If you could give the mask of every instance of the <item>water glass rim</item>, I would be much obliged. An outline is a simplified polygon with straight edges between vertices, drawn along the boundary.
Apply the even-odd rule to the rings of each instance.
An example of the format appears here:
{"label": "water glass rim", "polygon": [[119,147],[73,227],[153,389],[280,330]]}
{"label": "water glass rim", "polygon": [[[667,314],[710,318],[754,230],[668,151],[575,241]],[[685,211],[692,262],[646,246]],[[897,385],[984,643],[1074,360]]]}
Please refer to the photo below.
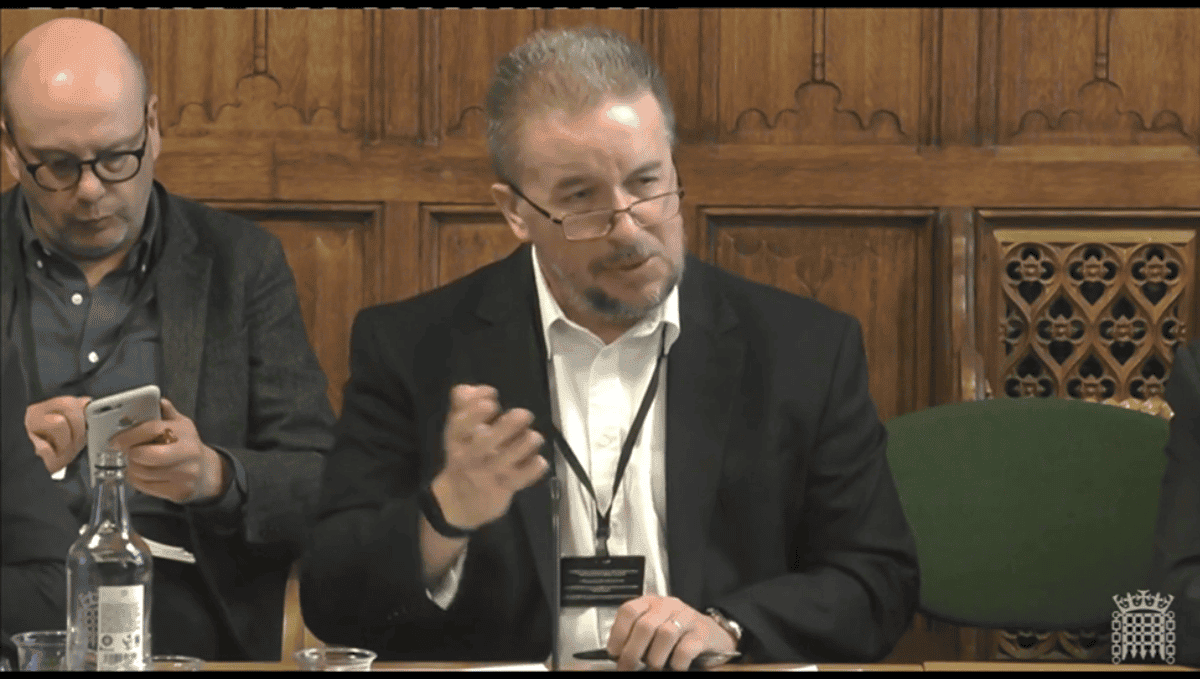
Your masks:
{"label": "water glass rim", "polygon": [[15,644],[20,644],[23,642],[28,645],[30,642],[37,643],[44,643],[51,642],[60,638],[65,640],[67,634],[67,630],[32,630],[11,635],[10,640]]}
{"label": "water glass rim", "polygon": [[343,655],[360,659],[374,659],[378,655],[371,650],[353,647],[339,646],[327,646],[325,647],[311,647],[299,650],[294,653],[294,657],[298,659],[302,657],[312,657],[327,656],[331,654]]}

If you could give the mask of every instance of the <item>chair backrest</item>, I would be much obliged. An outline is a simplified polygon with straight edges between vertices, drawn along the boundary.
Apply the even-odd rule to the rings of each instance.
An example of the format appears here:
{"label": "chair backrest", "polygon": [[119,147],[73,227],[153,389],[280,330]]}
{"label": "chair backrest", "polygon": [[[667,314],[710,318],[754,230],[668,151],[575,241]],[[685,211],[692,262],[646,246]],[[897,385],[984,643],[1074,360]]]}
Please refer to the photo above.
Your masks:
{"label": "chair backrest", "polygon": [[281,654],[281,660],[285,663],[292,661],[294,652],[311,647],[323,647],[324,643],[317,639],[306,626],[303,619],[300,602],[300,575],[301,563],[298,559],[291,567],[285,589],[282,625]]}
{"label": "chair backrest", "polygon": [[989,628],[1062,629],[1092,627],[1109,621],[1116,607],[1112,596],[1150,588],[1148,577],[1159,491],[1164,469],[1168,422],[1157,417],[1112,406],[1068,400],[1026,398],[954,403],[904,415],[888,421],[888,457],[905,511],[916,537],[921,573],[920,607],[927,615],[957,624]]}

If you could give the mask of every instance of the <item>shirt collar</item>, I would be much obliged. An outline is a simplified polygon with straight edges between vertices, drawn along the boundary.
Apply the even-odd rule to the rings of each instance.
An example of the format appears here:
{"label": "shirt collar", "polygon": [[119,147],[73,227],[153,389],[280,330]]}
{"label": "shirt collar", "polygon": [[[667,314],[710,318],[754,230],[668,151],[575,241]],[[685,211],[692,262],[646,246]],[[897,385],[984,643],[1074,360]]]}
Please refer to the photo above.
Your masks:
{"label": "shirt collar", "polygon": [[[599,341],[595,334],[568,318],[549,289],[540,265],[536,246],[530,246],[544,342],[547,349],[547,357],[552,359],[554,354],[553,328],[558,328],[562,331],[573,329]],[[629,337],[639,337],[659,332],[662,325],[666,323],[665,336],[666,351],[668,352],[681,331],[679,309],[679,285],[675,285],[665,300],[648,316],[640,321],[624,333],[617,341],[621,341]]]}
{"label": "shirt collar", "polygon": [[[152,265],[151,258],[152,245],[159,229],[160,213],[157,192],[151,191],[144,221],[144,226],[137,242],[122,266],[118,270],[131,272],[137,270],[144,275]],[[28,261],[32,262],[51,254],[62,258],[67,261],[73,261],[51,243],[43,243],[38,235],[33,229],[23,191],[16,191],[16,198],[18,202],[16,213],[21,227],[23,246]]]}

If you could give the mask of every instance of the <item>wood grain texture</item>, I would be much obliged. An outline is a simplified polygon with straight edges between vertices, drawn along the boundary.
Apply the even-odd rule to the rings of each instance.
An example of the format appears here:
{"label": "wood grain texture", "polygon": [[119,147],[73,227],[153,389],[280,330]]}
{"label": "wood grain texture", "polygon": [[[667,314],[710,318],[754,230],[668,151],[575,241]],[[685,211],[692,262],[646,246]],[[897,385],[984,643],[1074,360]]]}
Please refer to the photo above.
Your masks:
{"label": "wood grain texture", "polygon": [[888,211],[798,211],[739,210],[729,208],[705,213],[716,264],[747,278],[813,299],[860,319],[870,372],[870,388],[883,420],[929,406],[930,383],[928,368],[933,347],[930,315],[932,291],[930,277],[933,214],[920,212],[895,214]]}
{"label": "wood grain texture", "polygon": [[1197,11],[1184,9],[1020,9],[1004,10],[999,33],[999,58],[1001,71],[1010,75],[999,88],[1001,140],[1015,143],[1195,145],[1200,126],[1200,44]]}
{"label": "wood grain texture", "polygon": [[[864,324],[872,389],[884,417],[946,401],[1004,395],[1007,372],[1000,332],[1010,301],[1030,326],[1023,339],[1058,391],[1104,396],[1106,375],[1117,394],[1158,394],[1171,372],[1164,345],[1196,330],[1200,210],[1200,8],[973,9],[694,8],[690,9],[0,10],[0,50],[43,21],[57,16],[85,16],[111,27],[141,54],[160,102],[164,141],[156,176],[172,191],[255,218],[282,239],[298,280],[306,323],[339,408],[350,322],[362,306],[412,297],[507,254],[517,242],[491,203],[492,171],[484,143],[483,102],[495,62],[534,30],[591,23],[621,30],[646,47],[664,71],[677,114],[675,159],[687,191],[682,211],[690,250],[710,262],[855,314]],[[920,623],[899,646],[892,660],[975,659],[1075,652],[1082,642],[1066,633],[1030,639],[1017,633]],[[1049,346],[1074,339],[1056,297],[1021,306],[1019,289],[1002,287],[1010,265],[1021,271],[1023,245],[1068,274],[1112,262],[1121,276],[1096,303],[1059,286],[1073,317],[1087,318],[1083,337],[1060,365]],[[1113,230],[1138,234],[1188,232],[1186,239],[1116,238]],[[1083,350],[1107,355],[1083,375]],[[1168,286],[1157,302],[1144,300],[1147,283]],[[1023,230],[1023,242],[996,240]],[[0,190],[15,183],[4,169]]]}

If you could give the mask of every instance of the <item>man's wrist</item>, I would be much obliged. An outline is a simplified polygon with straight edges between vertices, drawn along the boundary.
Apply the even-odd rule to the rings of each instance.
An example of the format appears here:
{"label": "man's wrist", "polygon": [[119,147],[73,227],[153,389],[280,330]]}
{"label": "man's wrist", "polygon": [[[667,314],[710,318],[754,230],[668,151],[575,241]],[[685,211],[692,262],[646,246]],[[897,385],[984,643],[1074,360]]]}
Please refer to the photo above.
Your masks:
{"label": "man's wrist", "polygon": [[444,514],[441,503],[433,488],[438,485],[436,480],[422,487],[418,495],[418,500],[421,511],[428,523],[441,536],[452,539],[460,539],[468,537],[473,533],[474,529],[458,526],[450,522]]}
{"label": "man's wrist", "polygon": [[740,650],[741,641],[743,636],[743,629],[740,624],[728,617],[721,611],[715,608],[711,607],[705,610],[706,615],[713,619],[732,639],[735,650]]}

